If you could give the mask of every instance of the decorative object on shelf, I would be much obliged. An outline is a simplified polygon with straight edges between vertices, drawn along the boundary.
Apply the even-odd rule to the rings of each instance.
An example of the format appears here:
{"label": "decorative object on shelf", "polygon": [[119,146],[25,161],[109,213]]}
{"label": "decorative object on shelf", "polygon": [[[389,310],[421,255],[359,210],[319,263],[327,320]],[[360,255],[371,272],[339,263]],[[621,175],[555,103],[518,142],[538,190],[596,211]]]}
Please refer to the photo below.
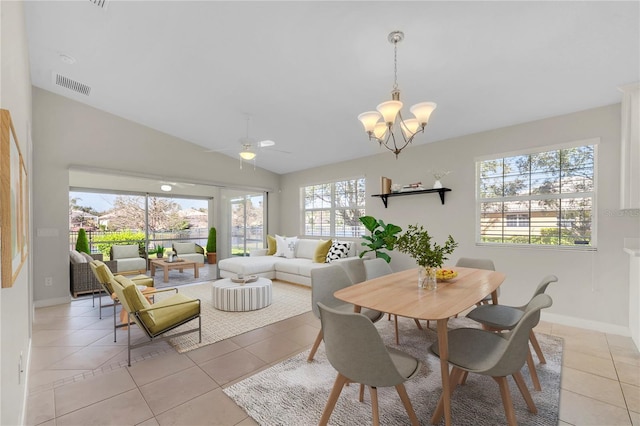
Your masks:
{"label": "decorative object on shelf", "polygon": [[209,231],[206,248],[207,254],[207,260],[209,264],[215,264],[217,261],[217,232],[215,227],[211,227]]}
{"label": "decorative object on shelf", "polygon": [[386,224],[381,220],[377,220],[371,216],[364,216],[359,218],[360,221],[371,234],[370,236],[364,234],[362,238],[367,241],[360,244],[364,246],[369,248],[361,252],[359,256],[362,258],[367,252],[373,252],[376,254],[376,258],[382,258],[389,264],[392,258],[386,253],[379,250],[383,250],[392,251],[397,240],[397,234],[403,230],[398,225]]}
{"label": "decorative object on shelf", "polygon": [[416,261],[419,267],[418,284],[419,288],[425,288],[429,290],[433,290],[437,288],[436,275],[436,270],[441,267],[444,262],[458,245],[450,235],[443,246],[431,242],[432,238],[423,226],[413,225],[409,225],[408,230],[398,237],[395,245],[399,252],[408,254]]}
{"label": "decorative object on shelf", "polygon": [[420,191],[426,189],[422,186],[422,182],[415,182],[417,183],[413,183],[406,185],[402,186],[401,191],[401,192],[405,192]]}
{"label": "decorative object on shelf", "polygon": [[389,194],[391,192],[392,180],[386,177],[382,176],[381,179],[381,193],[385,194]]}
{"label": "decorative object on shelf", "polygon": [[433,186],[434,189],[438,189],[443,188],[441,181],[442,178],[448,175],[452,171],[434,171],[433,174],[435,181],[434,185]]}
{"label": "decorative object on shelf", "polygon": [[401,111],[403,104],[400,100],[400,92],[397,81],[397,44],[404,39],[404,33],[400,31],[394,31],[389,34],[388,41],[394,45],[394,81],[391,100],[382,103],[377,106],[377,111],[371,111],[360,114],[358,118],[362,123],[370,140],[375,140],[382,146],[393,152],[397,158],[399,153],[412,141],[417,134],[423,133],[431,115],[437,106],[435,102],[423,102],[413,105],[409,110],[416,118],[403,119]]}
{"label": "decorative object on shelf", "polygon": [[391,187],[391,192],[393,193],[397,193],[401,191],[402,189],[402,185],[398,184],[392,184]]}

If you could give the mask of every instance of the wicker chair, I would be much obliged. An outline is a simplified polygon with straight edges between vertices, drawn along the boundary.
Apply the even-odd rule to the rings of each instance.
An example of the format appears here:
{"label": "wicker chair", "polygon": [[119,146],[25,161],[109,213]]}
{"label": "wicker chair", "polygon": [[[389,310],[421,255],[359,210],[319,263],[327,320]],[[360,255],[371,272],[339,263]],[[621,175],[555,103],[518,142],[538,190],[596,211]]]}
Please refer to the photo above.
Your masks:
{"label": "wicker chair", "polygon": [[[92,271],[88,262],[84,263],[72,263],[70,260],[70,291],[74,298],[82,294],[92,293],[101,291],[102,288]],[[115,261],[106,261],[105,263],[113,272],[117,271],[117,265]],[[103,260],[103,254],[92,254],[91,257],[95,260]]]}

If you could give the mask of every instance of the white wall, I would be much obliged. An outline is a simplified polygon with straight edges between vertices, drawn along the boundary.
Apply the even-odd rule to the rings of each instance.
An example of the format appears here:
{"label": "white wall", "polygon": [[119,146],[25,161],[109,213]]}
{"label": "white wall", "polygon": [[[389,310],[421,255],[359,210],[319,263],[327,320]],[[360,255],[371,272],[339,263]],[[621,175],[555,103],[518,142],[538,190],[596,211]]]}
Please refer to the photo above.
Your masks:
{"label": "white wall", "polygon": [[[34,266],[34,298],[37,306],[63,302],[69,300],[68,233],[68,203],[69,167],[77,166],[145,175],[164,176],[169,180],[191,181],[236,187],[261,188],[273,192],[270,198],[276,201],[269,205],[270,229],[278,229],[278,201],[279,175],[258,168],[246,167],[240,170],[238,161],[216,153],[205,153],[204,148],[47,91],[34,88],[33,93],[34,151],[33,160],[35,169],[33,187],[34,206],[33,223],[35,235]],[[44,277],[53,277],[53,287],[44,287]],[[45,234],[54,236],[38,236],[38,231]],[[217,196],[215,188],[210,195]]]}
{"label": "white wall", "polygon": [[[424,225],[438,242],[443,242],[449,233],[460,243],[448,263],[452,264],[461,256],[492,258],[498,269],[506,273],[507,278],[502,287],[501,303],[522,304],[528,300],[540,279],[547,274],[556,274],[560,280],[547,291],[554,298],[554,305],[545,312],[546,317],[562,322],[624,334],[628,332],[628,257],[623,251],[623,238],[640,236],[640,222],[634,211],[619,211],[620,123],[620,104],[609,106],[443,141],[411,147],[402,152],[397,160],[388,151],[365,158],[283,175],[281,185],[281,231],[288,236],[301,233],[299,188],[308,184],[361,175],[367,178],[367,214],[402,227],[416,223]],[[598,172],[597,228],[598,248],[597,252],[475,246],[475,157],[600,137],[598,152]],[[441,182],[453,191],[446,193],[446,203],[442,206],[437,193],[390,198],[387,210],[379,199],[368,196],[380,192],[380,176],[387,176],[397,183],[405,184],[421,181],[425,187],[432,187],[434,179],[428,170],[452,170]],[[396,271],[414,266],[414,262],[408,256],[395,252],[391,265]],[[347,143],[369,143],[363,133],[362,140]]]}
{"label": "white wall", "polygon": [[[0,312],[1,332],[0,341],[1,375],[0,394],[1,405],[0,412],[0,423],[4,425],[21,424],[26,392],[26,370],[29,352],[29,344],[31,328],[30,322],[32,314],[30,268],[32,256],[29,255],[16,280],[13,287],[0,289]],[[31,86],[25,24],[22,2],[2,1],[0,5],[0,27],[1,49],[0,107],[10,111],[19,144],[28,172],[32,175],[28,129],[32,120]],[[23,365],[25,372],[18,375],[19,354],[23,354]],[[32,254],[33,245],[30,245]]]}

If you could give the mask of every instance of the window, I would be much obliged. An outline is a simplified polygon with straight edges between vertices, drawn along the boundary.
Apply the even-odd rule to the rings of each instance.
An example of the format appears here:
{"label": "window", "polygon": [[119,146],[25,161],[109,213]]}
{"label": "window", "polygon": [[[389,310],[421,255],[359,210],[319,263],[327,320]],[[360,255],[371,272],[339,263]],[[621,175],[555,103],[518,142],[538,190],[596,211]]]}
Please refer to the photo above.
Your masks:
{"label": "window", "polygon": [[477,177],[477,197],[478,225],[477,242],[483,244],[501,244],[563,246],[595,247],[595,222],[593,218],[595,199],[596,141],[587,141],[592,143],[567,145],[539,152],[531,152],[476,160]]}
{"label": "window", "polygon": [[365,215],[365,178],[358,178],[349,180],[339,181],[302,187],[304,227],[303,233],[308,236],[357,237],[363,236],[366,230],[358,219]]}

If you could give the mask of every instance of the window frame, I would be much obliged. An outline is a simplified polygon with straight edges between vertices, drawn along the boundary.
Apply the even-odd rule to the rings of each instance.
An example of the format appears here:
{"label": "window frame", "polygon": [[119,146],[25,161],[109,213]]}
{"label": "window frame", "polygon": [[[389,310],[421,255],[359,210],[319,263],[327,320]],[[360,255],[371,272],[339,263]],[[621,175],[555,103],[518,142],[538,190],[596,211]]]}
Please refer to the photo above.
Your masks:
{"label": "window frame", "polygon": [[[535,249],[593,251],[597,251],[597,224],[598,162],[598,147],[600,143],[600,138],[586,139],[557,144],[481,156],[474,158],[474,163],[476,180],[475,185],[475,245],[484,246]],[[573,245],[549,244],[494,242],[482,242],[482,204],[486,202],[534,201],[553,198],[559,200],[577,198],[575,194],[582,194],[591,199],[591,228],[590,245],[576,243]],[[481,186],[482,182],[481,171],[481,162],[502,159],[516,156],[531,155],[560,150],[581,147],[583,146],[593,146],[593,182],[592,191],[581,192],[527,195],[507,196],[488,198],[481,198]],[[560,217],[558,227],[565,230],[568,219]],[[532,219],[529,211],[529,227],[531,227]],[[506,212],[504,218],[506,224]],[[504,226],[502,233],[504,237]],[[530,169],[529,174],[533,173]]]}
{"label": "window frame", "polygon": [[[300,227],[300,234],[305,237],[316,238],[327,238],[350,239],[359,238],[367,232],[364,226],[360,224],[361,234],[348,236],[344,235],[337,236],[336,211],[338,210],[357,209],[362,210],[362,216],[366,215],[366,176],[358,176],[356,177],[349,177],[327,181],[307,184],[300,187],[300,210],[301,214]],[[344,207],[336,205],[336,201],[338,197],[336,193],[336,184],[343,182],[353,181],[357,184],[362,179],[362,204],[351,207]],[[318,207],[306,208],[306,189],[310,187],[321,186],[329,185],[330,193],[330,202],[328,207]],[[323,226],[320,226],[320,234],[308,234],[306,218],[308,212],[321,212],[323,211],[329,211],[329,229],[328,233],[323,233]]]}

